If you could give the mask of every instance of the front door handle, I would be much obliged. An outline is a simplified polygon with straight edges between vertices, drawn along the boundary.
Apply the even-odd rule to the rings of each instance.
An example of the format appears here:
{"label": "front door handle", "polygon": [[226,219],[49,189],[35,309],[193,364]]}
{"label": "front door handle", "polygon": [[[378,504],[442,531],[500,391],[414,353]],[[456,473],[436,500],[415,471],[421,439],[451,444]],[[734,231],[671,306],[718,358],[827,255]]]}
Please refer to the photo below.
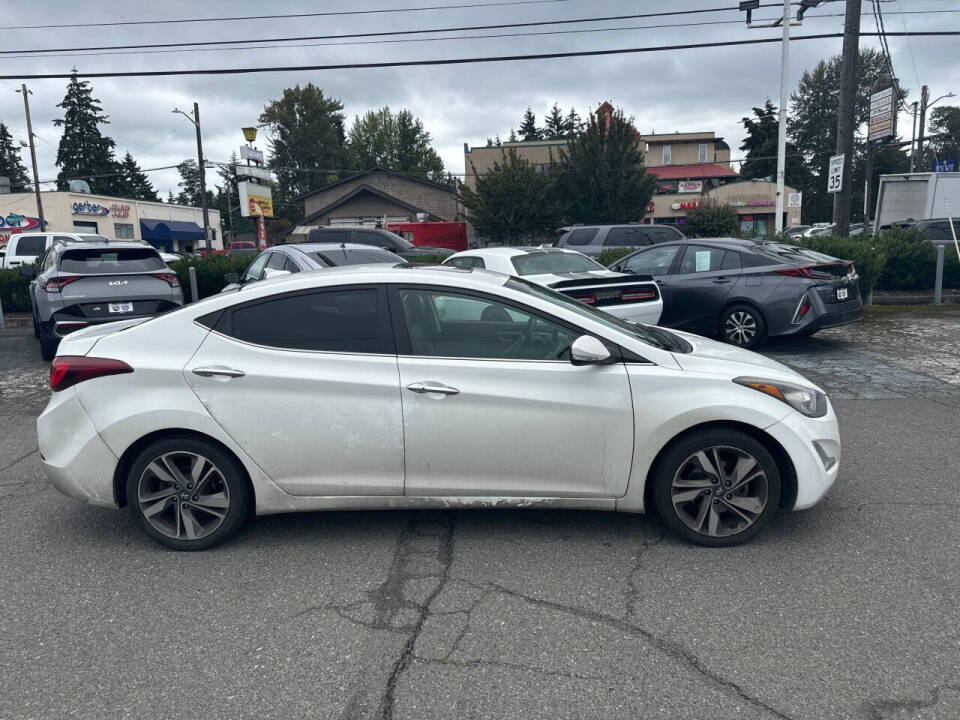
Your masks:
{"label": "front door handle", "polygon": [[243,371],[223,366],[206,366],[192,369],[192,373],[202,377],[215,377],[238,378],[246,375]]}
{"label": "front door handle", "polygon": [[731,281],[727,278],[721,276],[721,277],[714,278],[713,283],[718,284],[723,284],[728,283]]}
{"label": "front door handle", "polygon": [[419,394],[430,393],[436,393],[446,395],[454,395],[459,394],[459,390],[441,383],[429,381],[423,382],[416,382],[406,386],[408,390]]}

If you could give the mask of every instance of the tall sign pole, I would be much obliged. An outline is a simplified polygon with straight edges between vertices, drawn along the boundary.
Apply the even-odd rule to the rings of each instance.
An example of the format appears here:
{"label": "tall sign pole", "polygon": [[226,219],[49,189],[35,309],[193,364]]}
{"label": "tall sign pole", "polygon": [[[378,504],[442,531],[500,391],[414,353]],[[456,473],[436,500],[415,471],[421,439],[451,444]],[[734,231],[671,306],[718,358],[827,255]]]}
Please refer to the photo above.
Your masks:
{"label": "tall sign pole", "polygon": [[[838,113],[836,155],[853,159],[853,141],[856,121],[857,76],[861,11],[861,0],[846,0],[843,44],[841,64],[841,80]],[[851,176],[852,162],[844,162],[842,171],[843,175],[840,190],[835,193],[833,218],[836,235],[847,236],[849,232],[852,187]]]}
{"label": "tall sign pole", "polygon": [[32,165],[35,194],[38,214],[39,228],[41,232],[45,230],[45,221],[40,188],[34,138],[32,131],[32,127],[28,97],[30,93],[25,84],[22,84],[21,89],[17,92],[22,92],[24,101],[28,139]]}

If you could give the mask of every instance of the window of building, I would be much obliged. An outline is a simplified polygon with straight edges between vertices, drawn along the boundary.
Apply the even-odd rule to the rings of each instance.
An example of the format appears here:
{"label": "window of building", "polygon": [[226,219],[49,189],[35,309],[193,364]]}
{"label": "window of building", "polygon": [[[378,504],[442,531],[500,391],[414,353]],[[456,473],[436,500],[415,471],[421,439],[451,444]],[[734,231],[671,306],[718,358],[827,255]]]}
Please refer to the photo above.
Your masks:
{"label": "window of building", "polygon": [[276,348],[302,350],[338,352],[373,353],[384,352],[387,342],[384,331],[385,325],[378,290],[363,288],[305,293],[277,298],[236,309],[231,315],[226,334],[243,341]]}
{"label": "window of building", "polygon": [[702,163],[707,162],[707,147],[708,147],[706,143],[700,143],[698,149],[698,162]]}
{"label": "window of building", "polygon": [[549,174],[551,170],[551,163],[539,163],[534,165],[535,172],[539,174]]}
{"label": "window of building", "polygon": [[132,223],[114,223],[114,231],[115,239],[120,240],[130,240],[134,239],[134,227]]}
{"label": "window of building", "polygon": [[672,150],[671,145],[665,144],[662,148],[662,163],[665,165],[671,164],[672,160]]}

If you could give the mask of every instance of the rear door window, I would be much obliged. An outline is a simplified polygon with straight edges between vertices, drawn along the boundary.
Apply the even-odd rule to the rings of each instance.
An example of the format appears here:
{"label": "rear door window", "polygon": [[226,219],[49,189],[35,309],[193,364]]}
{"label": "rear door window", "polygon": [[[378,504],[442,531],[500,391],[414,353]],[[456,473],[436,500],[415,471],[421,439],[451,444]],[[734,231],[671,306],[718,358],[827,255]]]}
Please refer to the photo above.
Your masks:
{"label": "rear door window", "polygon": [[353,241],[362,244],[382,248],[396,248],[398,245],[397,236],[391,236],[387,234],[382,235],[378,233],[367,231],[355,231],[353,235]]}
{"label": "rear door window", "polygon": [[269,253],[269,258],[266,267],[270,269],[281,270],[285,270],[286,257],[283,253],[277,252]]}
{"label": "rear door window", "polygon": [[684,274],[716,271],[721,269],[725,250],[711,247],[695,245],[688,245],[677,273]]}
{"label": "rear door window", "polygon": [[593,228],[577,228],[568,233],[562,244],[566,246],[584,246],[591,245],[599,229]]}
{"label": "rear door window", "polygon": [[155,249],[146,248],[120,248],[114,249],[76,248],[65,250],[60,261],[60,270],[63,272],[81,274],[107,274],[149,272],[163,271],[169,269]]}
{"label": "rear door window", "polygon": [[638,253],[626,261],[623,271],[628,273],[658,276],[670,274],[671,267],[680,248],[676,246],[664,246],[660,245]]}
{"label": "rear door window", "polygon": [[40,256],[45,252],[47,236],[38,236],[34,237],[26,236],[22,236],[16,239],[18,240],[13,254],[21,256],[36,257]]}
{"label": "rear door window", "polygon": [[635,228],[629,227],[616,227],[609,229],[603,243],[604,247],[624,247],[622,246],[632,247],[641,246],[649,244],[645,237],[640,235]]}
{"label": "rear door window", "polygon": [[235,308],[224,322],[223,333],[238,340],[269,347],[294,350],[360,353],[376,353],[393,352],[389,347],[392,343],[382,290],[371,287],[306,292],[284,296]]}
{"label": "rear door window", "polygon": [[669,228],[657,227],[643,228],[643,230],[652,244],[667,242],[680,239],[682,235],[677,231]]}

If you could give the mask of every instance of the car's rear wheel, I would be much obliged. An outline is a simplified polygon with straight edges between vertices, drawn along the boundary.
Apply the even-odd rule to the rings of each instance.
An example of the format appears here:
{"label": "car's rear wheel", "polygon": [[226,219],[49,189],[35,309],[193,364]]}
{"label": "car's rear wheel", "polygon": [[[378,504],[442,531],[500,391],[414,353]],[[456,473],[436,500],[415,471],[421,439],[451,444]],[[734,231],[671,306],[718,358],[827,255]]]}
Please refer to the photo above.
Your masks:
{"label": "car's rear wheel", "polygon": [[670,529],[688,541],[705,546],[727,546],[742,543],[754,537],[778,513],[781,490],[780,475],[775,461],[763,445],[751,436],[734,429],[716,429],[693,433],[675,442],[658,460],[652,476],[652,501],[661,519]]}
{"label": "car's rear wheel", "polygon": [[762,314],[755,308],[749,305],[739,304],[727,309],[720,318],[720,334],[722,341],[748,349],[756,348],[763,343],[766,338],[766,324]]}
{"label": "car's rear wheel", "polygon": [[216,444],[198,438],[180,437],[161,440],[145,448],[131,464],[126,486],[128,506],[134,519],[151,539],[171,549],[192,551],[207,549],[227,539],[241,527],[248,516],[251,502],[251,492],[243,470],[237,460]]}
{"label": "car's rear wheel", "polygon": [[38,330],[38,336],[42,360],[51,361],[56,355],[60,340],[55,336],[46,331],[41,323],[41,325]]}

